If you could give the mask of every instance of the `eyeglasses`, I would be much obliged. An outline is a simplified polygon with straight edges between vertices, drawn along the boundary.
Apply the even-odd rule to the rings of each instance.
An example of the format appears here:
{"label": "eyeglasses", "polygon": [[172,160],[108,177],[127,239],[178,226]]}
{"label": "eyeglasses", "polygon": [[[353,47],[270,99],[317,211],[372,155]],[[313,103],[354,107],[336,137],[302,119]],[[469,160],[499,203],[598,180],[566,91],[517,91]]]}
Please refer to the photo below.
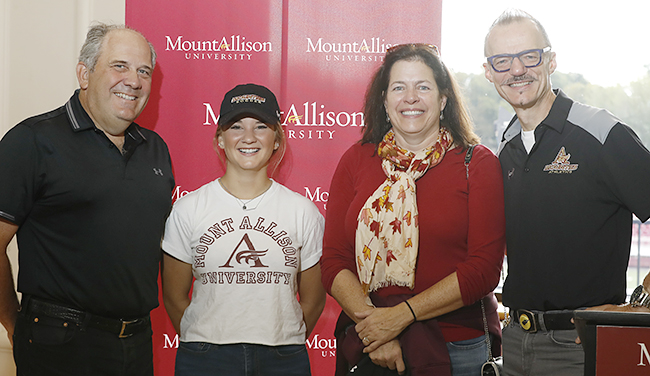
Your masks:
{"label": "eyeglasses", "polygon": [[391,46],[391,47],[386,50],[386,54],[387,56],[395,52],[395,51],[404,47],[408,47],[423,48],[421,47],[429,48],[435,55],[439,56],[439,50],[437,46],[432,44],[420,43],[408,43],[404,44],[400,44]]}
{"label": "eyeglasses", "polygon": [[515,58],[518,58],[526,68],[532,68],[541,65],[543,53],[550,51],[551,47],[549,46],[542,49],[534,49],[526,50],[516,54],[501,54],[492,56],[487,58],[488,61],[492,67],[496,72],[505,72],[509,71]]}

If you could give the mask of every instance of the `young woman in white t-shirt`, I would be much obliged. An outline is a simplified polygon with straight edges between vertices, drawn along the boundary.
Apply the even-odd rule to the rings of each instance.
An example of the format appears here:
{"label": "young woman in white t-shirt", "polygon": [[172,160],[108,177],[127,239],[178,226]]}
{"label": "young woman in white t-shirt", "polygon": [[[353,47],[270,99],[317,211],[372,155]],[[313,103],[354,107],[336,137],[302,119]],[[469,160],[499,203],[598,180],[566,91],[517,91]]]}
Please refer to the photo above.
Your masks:
{"label": "young woman in white t-shirt", "polygon": [[162,274],[164,304],[174,327],[180,336],[175,369],[176,376],[227,375],[310,375],[310,369],[305,342],[325,306],[325,293],[321,283],[319,261],[322,250],[323,217],[311,201],[269,178],[270,163],[276,165],[282,157],[286,143],[280,123],[280,111],[274,94],[263,86],[247,84],[237,86],[226,94],[221,106],[217,132],[214,141],[215,151],[225,158],[226,170],[224,175],[177,200],[167,221],[163,243],[164,252]]}

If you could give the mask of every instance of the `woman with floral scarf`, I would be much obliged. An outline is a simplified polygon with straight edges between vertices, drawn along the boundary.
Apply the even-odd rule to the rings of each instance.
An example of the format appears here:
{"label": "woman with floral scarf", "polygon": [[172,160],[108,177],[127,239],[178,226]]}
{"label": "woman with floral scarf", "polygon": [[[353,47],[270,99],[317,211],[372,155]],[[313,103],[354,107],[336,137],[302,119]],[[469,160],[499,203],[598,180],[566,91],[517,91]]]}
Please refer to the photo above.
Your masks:
{"label": "woman with floral scarf", "polygon": [[501,335],[493,289],[497,286],[505,248],[505,227],[501,170],[498,160],[488,148],[479,145],[455,81],[440,59],[435,45],[405,44],[389,49],[367,92],[364,112],[366,124],[362,139],[343,155],[332,180],[326,218],[323,256],[321,260],[323,285],[344,309],[337,324],[337,375],[344,375],[353,368],[355,374],[468,375],[478,375],[489,354],[485,326],[489,329],[493,356],[499,353]]}

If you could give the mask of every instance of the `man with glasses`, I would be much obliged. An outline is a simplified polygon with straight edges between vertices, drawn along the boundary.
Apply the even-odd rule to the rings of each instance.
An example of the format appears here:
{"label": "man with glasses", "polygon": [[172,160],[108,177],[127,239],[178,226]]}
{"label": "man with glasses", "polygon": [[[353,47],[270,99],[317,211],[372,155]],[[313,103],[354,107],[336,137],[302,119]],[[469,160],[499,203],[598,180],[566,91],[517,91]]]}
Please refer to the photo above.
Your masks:
{"label": "man with glasses", "polygon": [[645,222],[650,216],[650,201],[647,190],[650,185],[650,154],[632,130],[607,111],[575,102],[558,89],[552,90],[550,76],[558,66],[548,36],[540,23],[524,11],[508,10],[494,22],[485,39],[485,76],[517,113],[503,134],[498,153],[504,177],[508,266],[508,274],[503,290],[503,304],[509,308],[510,320],[503,332],[504,367],[507,375],[583,375],[584,353],[576,342],[577,334],[571,321],[573,310],[607,304],[622,304],[626,297],[626,275],[631,239],[632,213]]}

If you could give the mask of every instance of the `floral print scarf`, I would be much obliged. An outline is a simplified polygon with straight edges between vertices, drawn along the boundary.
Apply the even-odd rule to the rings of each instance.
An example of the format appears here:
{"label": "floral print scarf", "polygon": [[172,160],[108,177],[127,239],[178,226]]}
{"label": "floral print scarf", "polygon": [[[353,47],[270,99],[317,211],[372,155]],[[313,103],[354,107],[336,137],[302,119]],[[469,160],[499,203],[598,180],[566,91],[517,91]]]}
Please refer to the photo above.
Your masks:
{"label": "floral print scarf", "polygon": [[365,294],[389,285],[404,286],[414,289],[415,269],[419,245],[419,228],[415,181],[425,174],[427,170],[441,162],[446,152],[453,144],[453,139],[447,128],[441,127],[435,144],[417,153],[410,152],[397,146],[395,142],[395,135],[392,129],[386,134],[378,146],[378,154],[382,159],[382,168],[387,178],[367,200],[359,213],[355,241],[355,252],[357,267],[357,272]]}

